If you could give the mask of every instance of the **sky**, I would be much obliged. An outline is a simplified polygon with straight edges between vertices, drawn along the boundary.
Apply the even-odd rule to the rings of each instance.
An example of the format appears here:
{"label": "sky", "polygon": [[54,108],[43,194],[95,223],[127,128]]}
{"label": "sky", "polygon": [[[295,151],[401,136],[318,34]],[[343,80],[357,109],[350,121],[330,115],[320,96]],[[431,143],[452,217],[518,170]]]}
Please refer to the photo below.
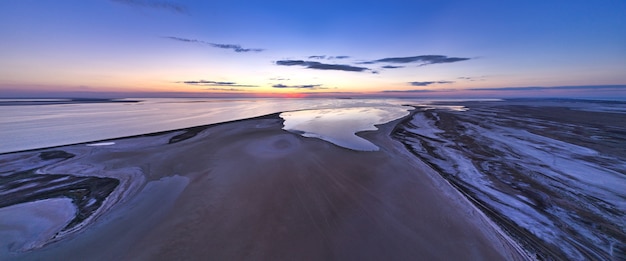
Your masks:
{"label": "sky", "polygon": [[479,1],[447,1],[425,0],[403,1],[327,1],[149,0],[1,0],[0,7],[0,97],[127,96],[176,96],[197,97],[224,96],[276,96],[281,97],[346,96],[425,97],[429,96],[458,97],[531,96],[570,97],[603,97],[626,96],[626,0]]}

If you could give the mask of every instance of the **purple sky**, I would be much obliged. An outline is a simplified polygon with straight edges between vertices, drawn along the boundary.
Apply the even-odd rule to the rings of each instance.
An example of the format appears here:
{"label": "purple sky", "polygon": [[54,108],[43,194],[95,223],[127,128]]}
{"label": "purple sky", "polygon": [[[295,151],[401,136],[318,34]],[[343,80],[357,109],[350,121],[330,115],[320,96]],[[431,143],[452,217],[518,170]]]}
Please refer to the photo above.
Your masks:
{"label": "purple sky", "polygon": [[[312,95],[443,96],[530,96],[575,97],[626,96],[626,1],[285,1],[189,1],[131,0],[55,1],[5,0],[0,3],[0,97],[108,96],[238,96],[295,95],[301,93]],[[557,88],[528,88],[537,86]]]}

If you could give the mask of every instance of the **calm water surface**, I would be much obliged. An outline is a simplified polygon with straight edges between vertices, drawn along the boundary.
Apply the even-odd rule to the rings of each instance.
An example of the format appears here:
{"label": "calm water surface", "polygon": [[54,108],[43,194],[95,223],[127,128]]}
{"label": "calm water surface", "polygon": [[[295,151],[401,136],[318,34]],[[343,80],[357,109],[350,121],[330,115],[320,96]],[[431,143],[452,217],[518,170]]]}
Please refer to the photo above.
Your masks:
{"label": "calm water surface", "polygon": [[351,107],[327,109],[305,110],[281,113],[280,116],[285,120],[283,129],[297,132],[306,137],[313,137],[322,139],[343,147],[355,150],[364,151],[378,151],[378,146],[354,134],[361,131],[377,130],[376,124],[383,124],[408,115],[409,111],[413,107],[403,107],[395,105],[381,105],[376,106],[364,107]]}
{"label": "calm water surface", "polygon": [[[369,100],[361,99],[188,99],[177,99],[141,99],[141,102],[91,103],[78,103],[51,105],[22,105],[0,106],[0,153],[40,148],[93,141],[183,128],[247,118],[280,112],[310,109],[335,109],[356,107],[383,108],[396,107],[401,109],[400,105],[408,101],[373,99]],[[351,122],[347,120],[332,123],[338,125]],[[378,119],[377,113],[371,113],[372,119]]]}

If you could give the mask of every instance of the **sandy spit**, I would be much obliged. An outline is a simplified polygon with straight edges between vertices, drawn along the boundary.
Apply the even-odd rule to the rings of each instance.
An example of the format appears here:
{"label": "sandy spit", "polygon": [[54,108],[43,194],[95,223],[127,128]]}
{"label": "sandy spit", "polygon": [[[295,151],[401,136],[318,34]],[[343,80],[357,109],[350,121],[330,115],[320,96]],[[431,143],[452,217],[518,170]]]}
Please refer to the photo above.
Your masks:
{"label": "sandy spit", "polygon": [[391,139],[389,135],[399,120],[379,126],[379,130],[359,134],[380,147],[380,151],[370,152],[352,151],[315,138],[307,138],[282,130],[282,120],[276,116],[212,125],[179,142],[169,143],[162,135],[172,136],[181,132],[115,140],[108,146],[83,147],[71,151],[84,153],[66,163],[100,167],[99,176],[129,170],[142,171],[141,190],[121,200],[91,226],[72,237],[26,253],[14,254],[14,259],[55,259],[74,260],[88,258],[92,260],[186,260],[190,259],[235,260],[521,260],[528,259],[513,242],[506,237],[479,211],[435,172],[406,151],[402,144]]}

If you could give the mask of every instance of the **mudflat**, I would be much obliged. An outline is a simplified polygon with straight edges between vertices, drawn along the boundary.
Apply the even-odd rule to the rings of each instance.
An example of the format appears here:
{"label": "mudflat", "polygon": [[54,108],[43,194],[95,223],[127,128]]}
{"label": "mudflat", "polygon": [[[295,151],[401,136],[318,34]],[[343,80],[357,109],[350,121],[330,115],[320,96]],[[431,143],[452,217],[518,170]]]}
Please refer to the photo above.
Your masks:
{"label": "mudflat", "polygon": [[502,101],[489,101],[441,102],[416,108],[411,117],[398,124],[392,136],[403,143],[413,154],[438,172],[518,242],[538,260],[622,260],[626,255],[626,164],[626,103],[618,101],[567,100],[553,99],[519,99]]}
{"label": "mudflat", "polygon": [[[142,260],[201,259],[226,260],[523,260],[528,258],[520,248],[484,215],[437,173],[414,156],[399,142],[391,139],[390,135],[399,120],[379,126],[379,130],[359,133],[381,149],[371,152],[349,150],[315,138],[307,138],[282,130],[282,120],[276,115],[171,132],[111,140],[100,146],[73,145],[48,149],[0,155],[3,179],[15,175],[70,175],[79,177],[114,178],[121,181],[96,210],[82,211],[81,224],[62,231],[37,248],[11,249],[11,243],[22,242],[19,233],[2,243],[0,254],[13,259],[72,259],[109,260],[113,259]],[[20,197],[19,190],[11,190],[11,197]],[[55,194],[60,198],[69,193],[67,189]],[[84,208],[77,204],[78,214]],[[45,186],[40,184],[44,196]],[[66,219],[67,224],[77,223]]]}

